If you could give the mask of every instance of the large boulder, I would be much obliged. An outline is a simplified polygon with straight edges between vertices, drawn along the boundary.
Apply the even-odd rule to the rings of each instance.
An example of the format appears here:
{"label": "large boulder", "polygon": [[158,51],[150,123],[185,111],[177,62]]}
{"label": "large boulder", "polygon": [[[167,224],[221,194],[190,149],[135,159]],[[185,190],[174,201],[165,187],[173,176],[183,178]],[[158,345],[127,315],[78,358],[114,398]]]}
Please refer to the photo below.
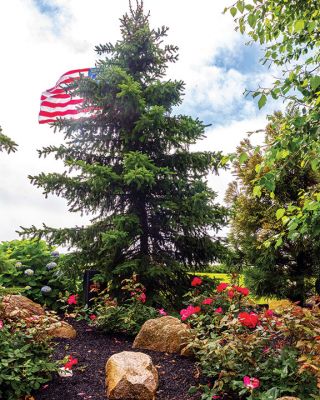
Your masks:
{"label": "large boulder", "polygon": [[40,330],[39,334],[46,335],[53,338],[64,338],[71,339],[76,337],[76,331],[71,325],[64,321],[60,321],[58,317],[52,313],[46,312],[40,304],[36,303],[24,296],[20,295],[7,295],[2,299],[1,310],[1,317],[5,319],[24,320],[28,325],[36,324]]}
{"label": "large boulder", "polygon": [[2,300],[2,313],[4,318],[27,318],[36,315],[38,316],[45,315],[45,312],[41,305],[36,303],[24,296],[20,295],[6,295]]}
{"label": "large boulder", "polygon": [[120,400],[155,400],[155,396],[158,385],[158,373],[152,362],[151,357],[143,353],[137,352],[129,352],[125,351],[120,353],[115,354],[110,357],[106,364],[106,383],[107,395],[109,399]]}
{"label": "large boulder", "polygon": [[178,353],[184,355],[190,355],[190,353],[186,347],[191,337],[191,333],[188,327],[178,319],[170,316],[164,316],[159,318],[149,320],[144,323],[134,341],[133,348],[143,349],[171,353]]}

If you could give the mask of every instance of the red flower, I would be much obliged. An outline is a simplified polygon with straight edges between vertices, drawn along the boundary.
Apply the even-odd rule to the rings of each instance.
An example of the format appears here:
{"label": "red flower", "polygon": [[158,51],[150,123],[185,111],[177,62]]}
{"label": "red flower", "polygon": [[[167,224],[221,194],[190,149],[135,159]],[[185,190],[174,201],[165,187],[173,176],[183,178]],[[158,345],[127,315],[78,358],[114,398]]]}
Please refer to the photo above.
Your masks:
{"label": "red flower", "polygon": [[223,283],[223,282],[219,284],[216,288],[217,291],[220,292],[224,291],[229,285],[228,283]]}
{"label": "red flower", "polygon": [[78,295],[70,295],[67,300],[67,303],[70,305],[75,304],[73,305],[77,304],[77,299]]}
{"label": "red flower", "polygon": [[3,321],[1,319],[0,322],[0,329],[2,329],[4,324],[3,325]]}
{"label": "red flower", "polygon": [[204,305],[211,305],[214,300],[211,298],[207,298],[203,300],[202,303]]}
{"label": "red flower", "polygon": [[223,313],[223,311],[222,307],[218,307],[214,312],[219,314]]}
{"label": "red flower", "polygon": [[269,309],[265,311],[265,317],[270,318],[272,318],[274,314],[273,310]]}
{"label": "red flower", "polygon": [[70,354],[69,359],[69,360],[64,366],[65,369],[69,369],[71,370],[73,366],[74,365],[75,365],[78,363],[78,359],[77,358],[73,358]]}
{"label": "red flower", "polygon": [[254,389],[259,387],[260,386],[260,382],[258,378],[253,378],[255,377],[250,378],[249,376],[245,376],[243,379],[244,386],[250,389]]}
{"label": "red flower", "polygon": [[180,312],[182,322],[192,315],[201,311],[201,308],[198,306],[195,307],[191,305],[189,305],[186,309],[182,309]]}
{"label": "red flower", "polygon": [[145,303],[147,299],[147,295],[146,297],[145,293],[141,293],[139,297],[138,296],[138,301],[141,301],[141,303]]}
{"label": "red flower", "polygon": [[202,283],[202,279],[198,277],[194,277],[191,283],[191,286],[195,287],[201,285]]}
{"label": "red flower", "polygon": [[228,292],[228,296],[231,300],[233,298],[235,294],[233,290],[229,290]]}
{"label": "red flower", "polygon": [[89,315],[90,320],[94,320],[98,317],[94,314],[90,314],[92,315]]}
{"label": "red flower", "polygon": [[160,309],[158,309],[159,314],[163,316],[167,316],[167,312],[162,308]]}
{"label": "red flower", "polygon": [[248,296],[249,294],[249,290],[250,289],[246,288],[239,287],[238,290],[238,292],[242,294],[244,296]]}
{"label": "red flower", "polygon": [[246,312],[241,312],[240,314],[239,312],[238,318],[241,324],[244,326],[251,328],[255,328],[257,325],[259,321],[259,319],[257,315],[251,311],[250,314]]}

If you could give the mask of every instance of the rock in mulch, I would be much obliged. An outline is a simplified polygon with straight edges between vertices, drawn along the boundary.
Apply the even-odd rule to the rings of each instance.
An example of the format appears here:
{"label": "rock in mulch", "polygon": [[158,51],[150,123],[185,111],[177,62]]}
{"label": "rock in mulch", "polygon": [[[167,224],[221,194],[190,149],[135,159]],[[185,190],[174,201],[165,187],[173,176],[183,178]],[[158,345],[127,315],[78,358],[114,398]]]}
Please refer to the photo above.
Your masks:
{"label": "rock in mulch", "polygon": [[[104,334],[89,326],[83,321],[67,321],[74,326],[77,331],[77,338],[72,340],[64,339],[55,339],[56,345],[54,358],[61,361],[67,354],[79,359],[78,363],[73,369],[73,378],[62,378],[55,374],[52,381],[33,394],[36,400],[106,400],[105,377],[105,363],[113,354],[125,351],[132,351],[132,340],[124,336],[113,336]],[[159,375],[159,386],[156,396],[156,400],[199,400],[201,396],[197,394],[188,394],[188,389],[193,385],[197,385],[197,371],[192,360],[176,354],[169,354],[145,350],[144,353],[150,355]]]}
{"label": "rock in mulch", "polygon": [[152,362],[151,356],[138,352],[133,352],[123,351],[123,352],[112,355],[109,359],[106,365],[106,381],[107,395],[109,399],[120,400],[125,400],[129,399],[136,400],[154,400],[157,388],[158,388],[158,373]]}
{"label": "rock in mulch", "polygon": [[287,396],[279,398],[276,400],[300,400],[300,398],[294,397]]}
{"label": "rock in mulch", "polygon": [[174,353],[185,354],[184,348],[186,347],[191,334],[186,324],[182,323],[179,319],[169,316],[165,316],[163,317],[149,320],[144,323],[134,341],[133,348],[141,349],[145,349],[169,353]]}

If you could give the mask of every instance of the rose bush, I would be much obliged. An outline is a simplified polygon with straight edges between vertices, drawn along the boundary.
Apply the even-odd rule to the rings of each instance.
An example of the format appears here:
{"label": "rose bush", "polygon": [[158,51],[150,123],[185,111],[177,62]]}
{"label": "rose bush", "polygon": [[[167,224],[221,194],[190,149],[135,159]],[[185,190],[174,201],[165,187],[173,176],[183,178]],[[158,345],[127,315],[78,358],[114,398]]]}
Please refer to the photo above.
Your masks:
{"label": "rose bush", "polygon": [[190,291],[188,300],[194,310],[197,306],[197,312],[190,313],[186,318],[182,317],[190,326],[194,334],[194,338],[190,344],[198,361],[206,385],[201,385],[203,400],[220,399],[244,399],[275,400],[279,397],[287,395],[293,395],[305,400],[317,399],[319,396],[320,380],[320,311],[319,306],[315,304],[312,309],[302,308],[294,304],[276,312],[260,308],[248,298],[249,291],[234,284],[220,283],[217,287],[212,289],[211,293],[201,294],[198,286]]}

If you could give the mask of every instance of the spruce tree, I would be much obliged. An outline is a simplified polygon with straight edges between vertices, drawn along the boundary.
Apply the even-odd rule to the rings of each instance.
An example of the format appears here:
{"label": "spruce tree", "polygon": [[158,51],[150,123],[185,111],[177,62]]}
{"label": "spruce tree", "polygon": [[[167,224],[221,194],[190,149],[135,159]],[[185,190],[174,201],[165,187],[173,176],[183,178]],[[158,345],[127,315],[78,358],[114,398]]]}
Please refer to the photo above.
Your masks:
{"label": "spruce tree", "polygon": [[161,44],[167,35],[168,28],[164,26],[156,30],[149,28],[149,14],[144,13],[142,2],[137,2],[135,9],[130,3],[130,11],[120,19],[122,39],[113,44],[109,43],[95,47],[99,56],[107,55],[96,62],[97,74],[95,79],[81,78],[69,87],[70,92],[85,98],[84,108],[93,107],[92,116],[79,120],[61,120],[55,123],[55,128],[64,132],[65,143],[59,147],[51,146],[38,151],[42,157],[53,153],[57,159],[63,160],[66,170],[63,174],[51,173],[30,177],[33,184],[44,189],[44,195],[52,193],[67,199],[70,212],[92,213],[94,217],[88,226],[63,229],[55,229],[44,225],[43,229],[23,228],[22,234],[43,237],[56,245],[68,245],[77,249],[74,254],[77,263],[86,268],[100,269],[116,289],[122,279],[136,273],[155,302],[160,302],[159,296],[173,302],[187,281],[186,272],[205,265],[215,260],[221,250],[221,245],[215,234],[225,222],[225,209],[214,203],[216,195],[207,185],[206,176],[211,170],[217,172],[220,154],[213,152],[190,152],[188,147],[204,136],[205,124],[199,120],[183,115],[173,115],[173,108],[181,103],[184,87],[183,81],[164,80],[168,63],[177,61],[177,47]]}

